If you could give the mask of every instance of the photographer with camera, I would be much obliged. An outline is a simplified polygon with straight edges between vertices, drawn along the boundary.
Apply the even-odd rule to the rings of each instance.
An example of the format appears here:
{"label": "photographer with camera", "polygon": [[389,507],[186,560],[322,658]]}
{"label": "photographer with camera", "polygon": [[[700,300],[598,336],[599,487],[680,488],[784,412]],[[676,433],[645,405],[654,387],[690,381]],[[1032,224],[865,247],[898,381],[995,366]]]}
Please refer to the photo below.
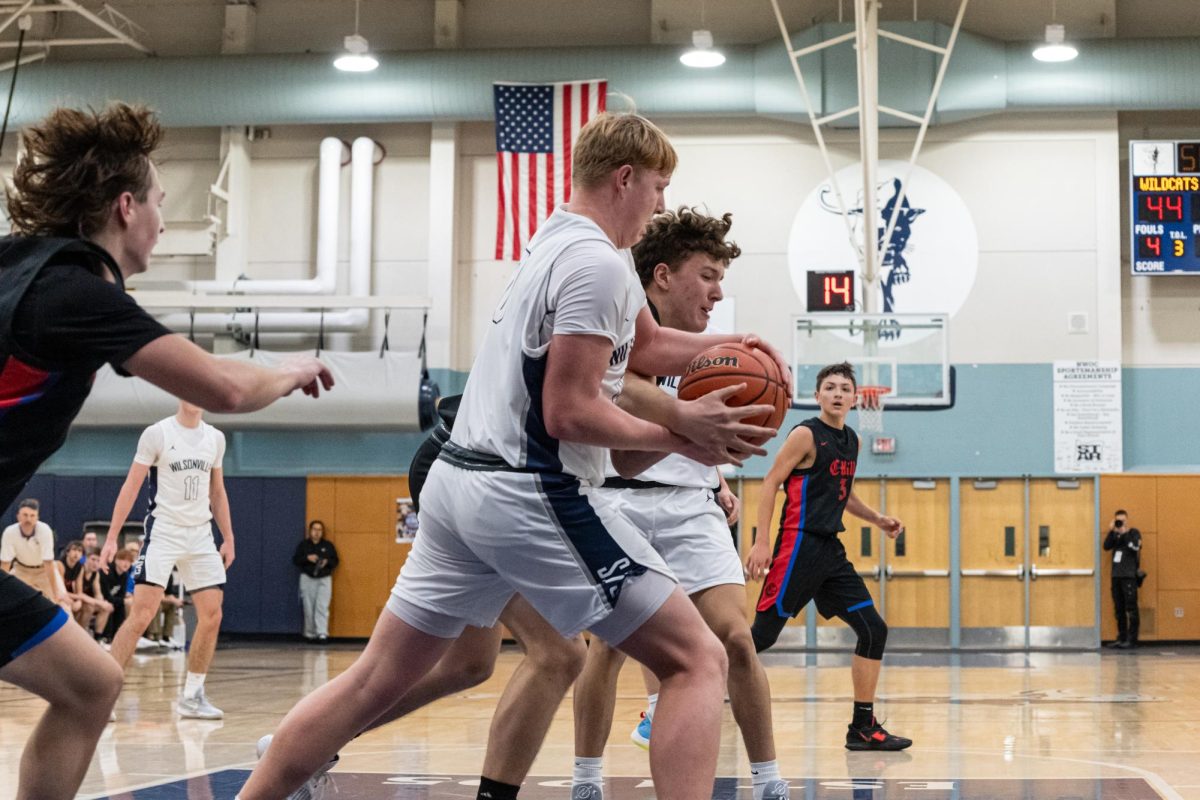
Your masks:
{"label": "photographer with camera", "polygon": [[1111,585],[1118,627],[1118,639],[1108,645],[1116,648],[1127,649],[1137,647],[1139,625],[1138,588],[1145,575],[1140,569],[1141,534],[1137,528],[1129,527],[1126,510],[1117,510],[1103,545],[1105,551],[1113,551],[1112,562]]}

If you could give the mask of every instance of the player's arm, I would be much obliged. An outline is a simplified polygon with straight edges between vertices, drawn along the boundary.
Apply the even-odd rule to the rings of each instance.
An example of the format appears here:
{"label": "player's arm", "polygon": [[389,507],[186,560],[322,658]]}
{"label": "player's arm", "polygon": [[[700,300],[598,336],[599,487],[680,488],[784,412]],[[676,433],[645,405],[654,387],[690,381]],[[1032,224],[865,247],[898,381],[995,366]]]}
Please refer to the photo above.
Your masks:
{"label": "player's arm", "polygon": [[760,579],[767,573],[771,559],[771,534],[776,495],[789,474],[813,455],[814,444],[811,429],[799,425],[787,436],[761,486],[756,521],[758,533],[746,561],[747,574],[752,579]]}
{"label": "player's arm", "polygon": [[566,441],[624,450],[668,452],[678,452],[690,443],[661,425],[634,417],[601,394],[601,386],[614,346],[605,336],[584,334],[554,334],[551,339],[548,350],[542,409],[547,431],[554,438]]}
{"label": "player's arm", "polygon": [[[904,529],[903,524],[899,519],[881,514],[873,509],[858,497],[852,490],[844,509],[849,513],[883,530],[889,538],[896,539]],[[861,439],[858,446],[861,453]]]}
{"label": "player's arm", "polygon": [[852,491],[847,501],[845,511],[883,530],[889,538],[896,539],[904,529],[902,522],[897,518],[883,515],[871,508]]}
{"label": "player's arm", "polygon": [[[115,502],[111,516],[111,520],[100,555],[100,568],[104,573],[108,573],[108,567],[116,553],[118,536],[128,517],[142,485],[145,481],[149,470],[149,465],[141,463],[135,460],[131,465],[126,478]],[[143,444],[139,440],[139,452]]]}
{"label": "player's arm", "polygon": [[[770,412],[770,406],[756,406],[732,408],[725,405],[724,398],[738,390],[736,386],[717,391],[693,401],[680,401],[660,389],[654,380],[627,370],[622,392],[615,401],[621,409],[637,417],[663,426],[693,441],[699,441],[714,449],[721,447],[725,441],[721,434],[721,427],[741,432],[741,436],[752,437],[770,435],[770,430],[740,423],[742,417],[756,412],[755,408]],[[614,467],[622,477],[633,477],[645,471],[666,456],[666,452],[636,451],[614,451],[612,455]],[[726,448],[730,458],[739,462],[754,452],[754,447],[739,438]]]}
{"label": "player's arm", "polygon": [[661,326],[654,319],[648,307],[644,306],[639,313],[636,322],[636,344],[630,356],[629,368],[644,375],[682,375],[693,358],[703,350],[719,344],[740,343],[763,350],[776,362],[784,379],[788,395],[792,394],[791,369],[781,353],[768,343],[753,334],[698,334]]}
{"label": "player's arm", "polygon": [[210,504],[214,519],[222,535],[223,542],[219,551],[222,557],[226,570],[230,567],[235,557],[234,536],[228,498],[223,478],[223,469],[219,467],[213,467],[210,474]]}
{"label": "player's arm", "polygon": [[142,347],[121,365],[124,369],[178,397],[213,412],[222,413],[244,413],[262,408],[299,388],[312,397],[318,397],[321,389],[330,389],[334,382],[329,369],[314,357],[296,356],[277,368],[267,368],[248,363],[216,358],[181,335],[163,335]]}

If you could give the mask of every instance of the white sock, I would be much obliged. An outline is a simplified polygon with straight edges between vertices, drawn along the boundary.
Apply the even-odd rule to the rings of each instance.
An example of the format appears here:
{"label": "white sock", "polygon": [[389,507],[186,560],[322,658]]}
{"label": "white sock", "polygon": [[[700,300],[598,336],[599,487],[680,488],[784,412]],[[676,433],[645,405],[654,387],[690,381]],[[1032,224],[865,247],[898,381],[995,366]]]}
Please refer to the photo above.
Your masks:
{"label": "white sock", "polygon": [[780,780],[780,773],[776,759],[768,762],[751,762],[750,766],[751,770],[754,800],[761,800],[768,783]]}
{"label": "white sock", "polygon": [[656,693],[648,696],[648,708],[646,712],[646,716],[652,723],[656,707],[658,699],[658,694]]}
{"label": "white sock", "polygon": [[593,758],[578,757],[574,758],[573,784],[593,784],[597,786],[602,786],[602,757]]}
{"label": "white sock", "polygon": [[183,692],[184,697],[189,698],[195,697],[202,689],[206,678],[206,674],[200,673],[194,673],[189,671],[186,675],[185,686]]}

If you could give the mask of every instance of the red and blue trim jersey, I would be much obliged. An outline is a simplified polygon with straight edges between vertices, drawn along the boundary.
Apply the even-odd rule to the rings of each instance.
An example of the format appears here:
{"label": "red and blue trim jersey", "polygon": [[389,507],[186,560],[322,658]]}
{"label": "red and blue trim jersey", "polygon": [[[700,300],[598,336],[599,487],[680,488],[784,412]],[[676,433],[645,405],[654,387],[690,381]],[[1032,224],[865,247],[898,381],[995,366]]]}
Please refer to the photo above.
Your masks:
{"label": "red and blue trim jersey", "polygon": [[125,294],[121,272],[107,251],[78,238],[0,237],[0,510],[10,504],[43,461],[62,445],[71,424],[91,390],[96,370],[106,362],[117,368],[144,345],[169,332]]}
{"label": "red and blue trim jersey", "polygon": [[835,536],[844,529],[841,518],[852,490],[859,448],[858,435],[848,426],[837,430],[815,417],[799,423],[811,430],[816,457],[810,466],[792,471],[784,482],[785,501],[780,517],[780,530],[758,610],[768,610],[774,603],[779,590],[787,584],[796,563],[800,543],[806,535]]}

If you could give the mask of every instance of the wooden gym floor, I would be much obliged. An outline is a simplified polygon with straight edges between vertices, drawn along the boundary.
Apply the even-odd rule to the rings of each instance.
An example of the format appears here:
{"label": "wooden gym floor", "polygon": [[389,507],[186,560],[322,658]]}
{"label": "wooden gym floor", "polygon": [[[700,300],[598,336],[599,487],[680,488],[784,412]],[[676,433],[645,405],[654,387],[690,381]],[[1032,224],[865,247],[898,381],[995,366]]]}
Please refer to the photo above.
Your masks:
{"label": "wooden gym floor", "polygon": [[[767,654],[780,763],[796,800],[955,800],[959,798],[1092,798],[1096,800],[1200,800],[1200,648],[1150,647],[1132,653],[888,654],[876,709],[892,731],[916,740],[909,752],[897,754],[849,753],[841,746],[850,709],[848,658],[845,654]],[[223,722],[179,721],[171,707],[185,676],[183,654],[139,656],[116,708],[118,721],[107,728],[80,793],[83,798],[231,800],[253,762],[256,738],[272,729],[298,698],[347,667],[360,646],[240,645],[222,646],[207,683],[209,698],[227,713]],[[490,718],[499,693],[521,656],[507,647],[491,680],[469,692],[445,700],[350,744],[333,774],[337,800],[388,798],[473,798]],[[622,676],[615,724],[606,757],[607,798],[653,798],[646,755],[627,738],[644,701],[637,671],[627,667]],[[0,683],[0,800],[14,798],[20,748],[44,705],[39,699]],[[572,752],[570,698],[563,705],[521,796],[530,800],[568,797]],[[715,797],[749,798],[748,766],[739,736],[727,709]]]}

